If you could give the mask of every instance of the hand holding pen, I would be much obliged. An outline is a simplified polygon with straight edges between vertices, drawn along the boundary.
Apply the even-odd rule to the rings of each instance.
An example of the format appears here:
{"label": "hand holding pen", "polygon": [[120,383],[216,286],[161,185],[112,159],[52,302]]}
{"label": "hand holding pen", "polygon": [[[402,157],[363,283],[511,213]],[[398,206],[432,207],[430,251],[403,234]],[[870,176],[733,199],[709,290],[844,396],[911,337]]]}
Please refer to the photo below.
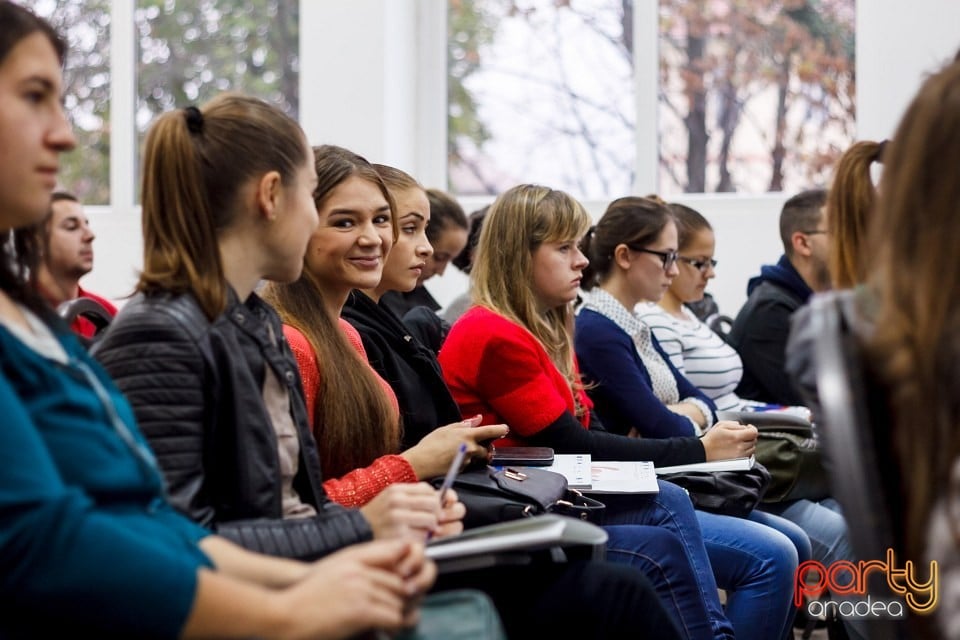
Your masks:
{"label": "hand holding pen", "polygon": [[[461,443],[451,462],[439,491],[439,497],[441,509],[448,516],[453,516],[459,513],[459,517],[454,523],[459,526],[459,530],[462,531],[462,518],[465,513],[465,508],[456,499],[456,495],[452,488],[455,480],[464,463],[467,451],[467,443]],[[443,535],[449,535],[455,532],[443,527]],[[444,522],[441,515],[441,527],[448,525],[452,521]],[[430,533],[427,537],[428,541],[434,534]]]}

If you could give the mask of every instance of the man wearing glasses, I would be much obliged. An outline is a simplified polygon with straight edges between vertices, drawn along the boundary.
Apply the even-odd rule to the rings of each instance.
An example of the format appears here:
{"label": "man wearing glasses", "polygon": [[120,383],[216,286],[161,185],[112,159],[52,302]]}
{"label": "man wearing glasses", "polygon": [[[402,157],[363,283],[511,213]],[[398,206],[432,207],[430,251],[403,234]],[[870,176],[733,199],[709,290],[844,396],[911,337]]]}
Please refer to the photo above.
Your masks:
{"label": "man wearing glasses", "polygon": [[727,339],[739,353],[743,363],[744,373],[736,392],[740,397],[770,403],[786,405],[802,405],[803,401],[785,373],[785,350],[792,314],[807,302],[812,293],[830,288],[827,267],[826,190],[816,189],[802,192],[792,197],[784,204],[780,217],[780,232],[784,253],[775,265],[764,265],[759,276],[750,279],[747,290],[749,298],[736,317]]}

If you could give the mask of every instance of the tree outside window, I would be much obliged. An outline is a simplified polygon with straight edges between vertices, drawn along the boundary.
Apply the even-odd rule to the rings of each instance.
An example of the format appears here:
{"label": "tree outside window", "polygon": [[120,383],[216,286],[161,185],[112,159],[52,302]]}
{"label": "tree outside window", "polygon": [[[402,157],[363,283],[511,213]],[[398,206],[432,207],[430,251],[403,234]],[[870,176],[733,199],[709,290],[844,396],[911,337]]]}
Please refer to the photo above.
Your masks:
{"label": "tree outside window", "polygon": [[299,1],[294,0],[138,0],[134,16],[138,49],[136,122],[142,147],[144,135],[153,119],[162,112],[191,105],[200,105],[221,92],[236,91],[259,97],[278,106],[294,118],[298,118],[299,98]]}
{"label": "tree outside window", "polygon": [[[854,138],[854,0],[659,0],[658,189],[663,196],[679,192],[739,192],[790,191],[825,182],[834,161]],[[450,189],[460,194],[495,194],[519,182],[542,182],[588,199],[608,199],[632,192],[635,175],[636,101],[648,98],[634,95],[634,0],[450,0],[448,17],[449,114],[448,161]]]}
{"label": "tree outside window", "polygon": [[69,49],[65,67],[65,105],[77,137],[77,148],[62,157],[60,179],[63,187],[76,193],[85,204],[110,204],[110,109],[111,73],[110,28],[135,28],[138,91],[135,116],[139,145],[153,117],[164,111],[192,104],[201,104],[221,91],[238,91],[261,97],[297,118],[299,102],[299,0],[137,0],[133,25],[112,25],[112,4],[130,0],[18,0],[48,21],[68,40]]}
{"label": "tree outside window", "polygon": [[72,123],[77,140],[76,149],[61,156],[59,179],[62,187],[73,192],[86,204],[108,204],[110,197],[110,54],[110,0],[25,0],[20,3],[48,20],[69,43],[64,72],[64,98],[65,108]]}

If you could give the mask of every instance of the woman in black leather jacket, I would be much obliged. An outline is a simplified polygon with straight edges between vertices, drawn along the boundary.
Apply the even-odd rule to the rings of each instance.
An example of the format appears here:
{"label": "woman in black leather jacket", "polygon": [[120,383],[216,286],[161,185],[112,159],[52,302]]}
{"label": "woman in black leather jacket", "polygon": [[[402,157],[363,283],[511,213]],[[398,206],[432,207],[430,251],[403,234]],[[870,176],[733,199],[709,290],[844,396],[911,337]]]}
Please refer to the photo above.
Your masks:
{"label": "woman in black leather jacket", "polygon": [[[162,468],[173,505],[203,525],[249,549],[277,556],[311,559],[370,537],[393,537],[438,529],[440,518],[452,521],[443,531],[459,531],[459,503],[442,514],[435,490],[424,484],[398,485],[360,511],[345,509],[329,500],[321,486],[322,476],[314,441],[307,425],[299,375],[276,313],[253,292],[260,279],[290,281],[299,277],[308,240],[318,221],[311,193],[318,180],[302,133],[292,120],[278,128],[284,133],[253,131],[264,123],[255,116],[255,100],[219,99],[203,110],[187,107],[182,117],[161,119],[153,129],[145,152],[143,197],[144,267],[135,296],[115,319],[94,353],[130,400]],[[262,140],[275,141],[265,149]]]}

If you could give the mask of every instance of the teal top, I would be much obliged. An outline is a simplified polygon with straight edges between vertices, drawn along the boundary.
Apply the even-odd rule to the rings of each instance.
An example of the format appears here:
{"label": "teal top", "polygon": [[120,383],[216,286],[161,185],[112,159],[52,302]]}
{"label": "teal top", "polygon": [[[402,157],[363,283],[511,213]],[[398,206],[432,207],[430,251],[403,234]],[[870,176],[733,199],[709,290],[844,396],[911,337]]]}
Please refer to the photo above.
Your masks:
{"label": "teal top", "polygon": [[0,637],[24,634],[39,636],[44,628],[99,631],[100,635],[177,637],[194,603],[198,568],[212,565],[196,543],[210,533],[174,511],[164,499],[162,478],[138,429],[130,406],[106,374],[67,331],[55,334],[68,356],[64,362],[39,355],[0,324],[0,602]]}

